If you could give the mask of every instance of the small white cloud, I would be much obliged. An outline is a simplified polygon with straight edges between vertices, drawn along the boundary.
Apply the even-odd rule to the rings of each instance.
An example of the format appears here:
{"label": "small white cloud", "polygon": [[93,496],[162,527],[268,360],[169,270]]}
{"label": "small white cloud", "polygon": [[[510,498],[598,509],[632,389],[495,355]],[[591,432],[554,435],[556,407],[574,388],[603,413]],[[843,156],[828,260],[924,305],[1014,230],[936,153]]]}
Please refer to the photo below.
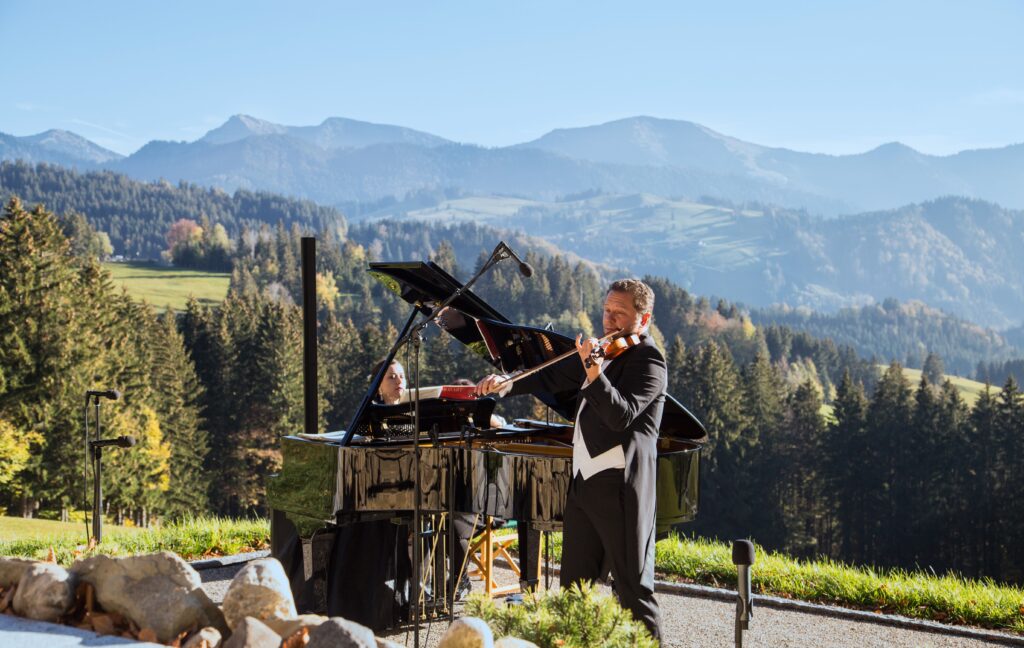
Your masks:
{"label": "small white cloud", "polygon": [[97,124],[77,118],[73,118],[69,120],[72,124],[80,125],[113,135],[123,139],[131,139],[131,136],[122,132]]}

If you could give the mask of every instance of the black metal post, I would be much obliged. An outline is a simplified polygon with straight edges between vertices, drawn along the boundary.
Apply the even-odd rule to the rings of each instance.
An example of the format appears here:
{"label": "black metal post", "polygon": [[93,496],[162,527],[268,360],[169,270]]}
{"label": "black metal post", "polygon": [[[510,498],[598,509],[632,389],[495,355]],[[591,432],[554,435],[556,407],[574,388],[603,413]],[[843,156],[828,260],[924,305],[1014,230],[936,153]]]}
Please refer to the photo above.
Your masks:
{"label": "black metal post", "polygon": [[[93,537],[98,545],[102,539],[102,513],[103,509],[102,502],[101,468],[102,448],[98,446],[91,447],[94,472],[93,511]],[[101,437],[100,402],[100,398],[97,396],[94,401],[95,407],[95,440],[99,441]]]}
{"label": "black metal post", "polygon": [[447,536],[449,564],[449,588],[447,600],[449,612],[449,622],[454,622],[454,605],[456,589],[461,571],[461,564],[456,567],[454,559],[455,530],[454,519],[454,455],[449,455],[448,477]]}
{"label": "black metal post", "polygon": [[414,503],[413,526],[413,604],[414,648],[419,648],[419,633],[420,611],[419,603],[422,577],[420,561],[421,557],[420,547],[421,523],[422,517],[420,493],[421,483],[420,448],[420,407],[419,390],[420,386],[419,359],[422,337],[417,329],[411,339],[413,346],[413,367],[415,391],[414,396],[414,422],[413,431],[414,453]]}
{"label": "black metal post", "polygon": [[303,340],[304,412],[304,433],[309,434],[318,434],[318,395],[317,372],[317,315],[316,284],[316,239],[312,237],[302,237],[301,242],[303,328]]}

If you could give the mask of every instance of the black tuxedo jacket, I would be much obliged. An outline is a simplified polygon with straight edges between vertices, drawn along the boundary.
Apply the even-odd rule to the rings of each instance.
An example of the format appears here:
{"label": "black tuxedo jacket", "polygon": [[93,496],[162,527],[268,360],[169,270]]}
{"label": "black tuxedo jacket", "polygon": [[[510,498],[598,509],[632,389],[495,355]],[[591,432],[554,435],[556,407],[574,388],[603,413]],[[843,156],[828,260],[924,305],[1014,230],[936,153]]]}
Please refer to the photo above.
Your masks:
{"label": "black tuxedo jacket", "polygon": [[644,568],[648,560],[653,561],[656,493],[657,438],[663,412],[667,382],[666,360],[649,336],[645,336],[640,344],[625,351],[606,366],[598,378],[585,388],[580,389],[587,376],[578,355],[573,355],[545,370],[516,382],[509,394],[520,394],[543,390],[555,393],[576,389],[586,402],[578,421],[583,439],[591,456],[595,457],[621,443],[625,456],[625,478],[622,504],[628,519],[636,519],[636,533],[627,533],[627,551],[633,553],[642,574],[653,583],[653,570]]}

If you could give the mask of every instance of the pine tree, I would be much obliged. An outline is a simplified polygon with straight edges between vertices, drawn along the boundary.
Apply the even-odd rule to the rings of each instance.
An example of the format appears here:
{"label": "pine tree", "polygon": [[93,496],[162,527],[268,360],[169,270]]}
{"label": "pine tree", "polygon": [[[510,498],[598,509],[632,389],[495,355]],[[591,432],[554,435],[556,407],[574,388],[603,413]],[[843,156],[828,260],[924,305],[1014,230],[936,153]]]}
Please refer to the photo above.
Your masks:
{"label": "pine tree", "polygon": [[[900,544],[901,552],[897,558],[900,564],[932,565],[935,535],[941,532],[942,520],[946,519],[949,511],[938,499],[937,487],[941,478],[949,476],[939,474],[943,445],[939,425],[942,404],[940,400],[941,388],[932,382],[923,371],[916,393],[912,421],[904,436],[904,443],[907,449],[906,459],[901,469],[906,487],[907,497],[904,511],[900,514],[906,516],[904,539]],[[935,515],[941,509],[941,515]]]}
{"label": "pine tree", "polygon": [[782,485],[782,505],[785,511],[786,541],[789,551],[799,556],[810,557],[819,553],[818,538],[831,536],[831,530],[828,526],[822,501],[819,475],[822,462],[822,448],[824,425],[820,412],[822,403],[817,386],[809,380],[799,386],[789,399],[787,420],[784,430],[784,454],[787,458],[788,470],[778,478]]}
{"label": "pine tree", "polygon": [[94,301],[88,298],[96,293],[95,275],[84,275],[53,215],[39,206],[29,212],[15,198],[5,207],[0,224],[0,364],[3,368],[4,391],[0,396],[0,420],[6,421],[20,438],[30,441],[42,436],[42,442],[32,448],[30,458],[16,477],[23,515],[32,515],[43,499],[65,509],[81,499],[84,456],[82,448],[82,397],[98,381],[110,380],[103,366],[103,340],[96,326],[104,321],[103,294]]}
{"label": "pine tree", "polygon": [[208,450],[203,465],[203,472],[209,481],[208,496],[211,508],[221,514],[229,513],[229,488],[236,468],[231,459],[232,440],[231,435],[235,427],[232,409],[237,402],[232,394],[231,375],[231,336],[224,312],[233,312],[234,297],[230,295],[224,306],[215,313],[193,299],[189,301],[179,324],[188,358],[194,366],[196,375],[202,388],[198,401],[200,418],[205,422]]}
{"label": "pine tree", "polygon": [[[1024,442],[1021,438],[1024,430],[1024,397],[1019,390],[1015,379],[1011,376],[1006,381],[997,398],[995,424],[996,457],[993,463],[993,498],[999,505],[994,509],[997,513],[994,521],[996,538],[1017,537],[1024,529],[1020,516],[1024,511],[1020,498],[1024,493],[1024,470],[1021,466],[1021,452],[1024,448]],[[1012,581],[1020,578],[1024,569],[1008,542],[999,543],[996,559],[999,565],[999,574]]]}
{"label": "pine tree", "polygon": [[754,361],[745,366],[742,372],[742,408],[747,425],[740,437],[743,441],[740,453],[747,478],[738,481],[738,504],[745,506],[744,513],[748,528],[757,530],[759,541],[781,546],[784,542],[783,504],[777,496],[769,498],[765,494],[776,492],[780,476],[789,470],[785,457],[778,452],[780,436],[783,432],[784,403],[785,389],[778,369],[771,364],[766,354],[756,354]]}
{"label": "pine tree", "polygon": [[997,512],[1001,510],[1001,505],[997,498],[1000,493],[1000,486],[997,482],[999,471],[996,464],[1000,461],[1001,449],[996,445],[999,441],[996,400],[987,384],[986,389],[981,392],[970,415],[970,442],[964,447],[969,454],[968,461],[969,470],[968,491],[971,500],[974,504],[970,527],[973,531],[970,543],[973,555],[978,556],[979,571],[983,574],[998,574],[999,537],[998,533]]}
{"label": "pine tree", "polygon": [[366,391],[368,383],[364,376],[371,370],[366,366],[356,366],[359,344],[359,334],[350,320],[344,322],[340,321],[331,312],[320,328],[319,357],[318,366],[323,368],[322,392],[325,401],[324,420],[328,430],[341,430],[347,427],[362,396]]}
{"label": "pine tree", "polygon": [[835,423],[829,426],[826,432],[823,450],[823,458],[826,477],[825,484],[827,491],[826,498],[834,504],[841,540],[841,554],[856,562],[867,562],[871,523],[867,517],[867,507],[864,478],[868,467],[878,461],[877,450],[870,445],[866,427],[868,404],[862,384],[853,381],[848,369],[842,377],[833,406]]}
{"label": "pine tree", "polygon": [[909,463],[914,461],[913,448],[909,447],[906,437],[912,417],[911,390],[899,363],[893,362],[886,370],[877,385],[869,406],[867,431],[868,445],[874,449],[879,460],[867,466],[864,476],[864,486],[866,493],[866,519],[875,522],[869,536],[867,555],[882,556],[895,560],[900,554],[905,518],[900,517],[908,513],[910,497],[906,476]]}
{"label": "pine tree", "polygon": [[973,451],[967,449],[970,439],[968,420],[969,409],[953,383],[948,379],[943,382],[940,397],[940,405],[936,428],[935,451],[936,462],[931,489],[934,494],[933,519],[934,538],[939,538],[938,542],[932,542],[933,556],[937,569],[957,570],[977,574],[974,557],[969,546],[971,533],[970,529],[972,510],[977,504],[970,496],[970,455]]}
{"label": "pine tree", "polygon": [[943,383],[945,370],[942,359],[939,355],[933,352],[929,352],[923,364],[922,372],[930,384],[938,386]]}
{"label": "pine tree", "polygon": [[724,533],[723,529],[733,529],[736,523],[729,513],[739,504],[732,484],[736,483],[743,449],[737,442],[747,423],[742,410],[739,376],[729,355],[722,352],[716,343],[711,342],[687,353],[687,370],[688,382],[682,395],[682,402],[692,404],[692,411],[705,425],[708,432],[708,441],[703,451],[705,459],[703,472],[702,511],[709,512],[697,521],[698,530]]}
{"label": "pine tree", "polygon": [[163,508],[166,513],[176,517],[184,515],[206,513],[208,506],[209,477],[202,468],[208,451],[207,432],[199,413],[203,392],[193,364],[186,353],[182,336],[178,331],[174,313],[169,309],[149,328],[152,357],[150,380],[152,391],[156,396],[154,407],[161,429],[172,450],[169,463],[171,477]]}
{"label": "pine tree", "polygon": [[139,526],[148,526],[150,515],[165,509],[165,496],[170,486],[171,474],[171,445],[161,430],[157,414],[152,408],[142,405],[138,409],[127,407],[118,411],[111,423],[112,431],[131,431],[137,442],[129,451],[119,451],[104,453],[104,498],[108,507],[117,512],[116,523],[123,523],[125,514]]}

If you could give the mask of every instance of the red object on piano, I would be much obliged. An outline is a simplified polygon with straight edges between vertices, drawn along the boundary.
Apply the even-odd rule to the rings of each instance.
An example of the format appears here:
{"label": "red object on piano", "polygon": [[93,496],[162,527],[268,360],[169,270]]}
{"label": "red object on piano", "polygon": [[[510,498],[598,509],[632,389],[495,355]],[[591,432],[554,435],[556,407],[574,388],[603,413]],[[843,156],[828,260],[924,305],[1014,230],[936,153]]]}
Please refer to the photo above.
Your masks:
{"label": "red object on piano", "polygon": [[477,400],[474,393],[475,385],[445,385],[441,387],[440,398],[455,400]]}

